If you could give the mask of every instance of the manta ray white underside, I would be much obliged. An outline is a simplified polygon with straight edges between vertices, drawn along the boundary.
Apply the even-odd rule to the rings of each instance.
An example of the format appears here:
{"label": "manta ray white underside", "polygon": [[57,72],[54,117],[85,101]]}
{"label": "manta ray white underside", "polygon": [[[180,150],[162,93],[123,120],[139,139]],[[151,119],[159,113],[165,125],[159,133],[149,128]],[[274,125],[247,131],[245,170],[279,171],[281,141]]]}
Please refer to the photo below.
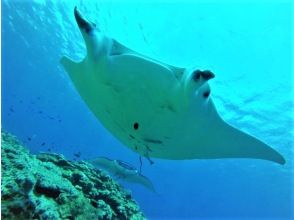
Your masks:
{"label": "manta ray white underside", "polygon": [[229,125],[223,121],[217,112],[210,96],[210,88],[208,82],[215,75],[211,72],[175,67],[144,56],[124,46],[113,39],[104,35],[95,24],[82,17],[79,11],[75,8],[74,14],[87,48],[87,56],[80,62],[75,62],[66,57],[62,58],[61,62],[68,73],[80,95],[91,110],[107,129],[126,146],[139,154],[148,158],[152,157],[178,160],[187,159],[241,158],[252,158],[270,160],[282,164],[286,163],[284,158],[276,151],[261,141]]}

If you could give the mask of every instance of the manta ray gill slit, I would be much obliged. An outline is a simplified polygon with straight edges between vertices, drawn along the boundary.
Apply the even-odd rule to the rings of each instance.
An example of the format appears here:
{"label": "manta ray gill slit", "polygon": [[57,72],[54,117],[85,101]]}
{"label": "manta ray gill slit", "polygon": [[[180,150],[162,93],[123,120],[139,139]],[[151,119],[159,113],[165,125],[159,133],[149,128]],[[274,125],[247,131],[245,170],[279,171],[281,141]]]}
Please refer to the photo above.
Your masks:
{"label": "manta ray gill slit", "polygon": [[135,137],[134,136],[130,134],[129,136],[131,139],[135,139]]}
{"label": "manta ray gill slit", "polygon": [[[146,142],[154,144],[158,144],[162,145],[164,143],[160,140],[149,139],[143,138],[142,141],[143,140],[143,144],[141,140],[138,140],[136,137],[131,134],[129,134],[129,136],[130,140],[134,141],[133,148],[136,151],[141,151],[140,155],[142,155],[142,151],[143,152],[143,156],[148,160],[151,165],[154,163],[150,158],[149,153],[152,152],[151,148],[148,146]],[[135,128],[135,126],[136,122],[134,125],[134,130]],[[136,125],[136,127],[138,126],[140,125]]]}
{"label": "manta ray gill slit", "polygon": [[144,138],[143,140],[146,142],[154,144],[161,144],[162,146],[163,142],[164,141],[154,139]]}

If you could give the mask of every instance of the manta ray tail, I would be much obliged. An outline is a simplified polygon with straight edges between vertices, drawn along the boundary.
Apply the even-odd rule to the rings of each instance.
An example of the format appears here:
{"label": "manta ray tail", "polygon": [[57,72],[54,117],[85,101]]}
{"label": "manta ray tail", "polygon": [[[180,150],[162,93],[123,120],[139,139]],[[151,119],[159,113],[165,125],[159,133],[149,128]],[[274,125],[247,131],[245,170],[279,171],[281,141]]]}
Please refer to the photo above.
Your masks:
{"label": "manta ray tail", "polygon": [[251,158],[269,160],[281,164],[285,164],[285,160],[282,155],[272,148],[266,144],[252,136],[234,128],[226,123],[222,122],[218,125],[221,126],[217,128],[217,134],[215,134],[213,138],[215,143],[218,143],[219,148],[215,149],[215,153],[219,155],[223,155],[223,158],[227,157],[238,158]]}

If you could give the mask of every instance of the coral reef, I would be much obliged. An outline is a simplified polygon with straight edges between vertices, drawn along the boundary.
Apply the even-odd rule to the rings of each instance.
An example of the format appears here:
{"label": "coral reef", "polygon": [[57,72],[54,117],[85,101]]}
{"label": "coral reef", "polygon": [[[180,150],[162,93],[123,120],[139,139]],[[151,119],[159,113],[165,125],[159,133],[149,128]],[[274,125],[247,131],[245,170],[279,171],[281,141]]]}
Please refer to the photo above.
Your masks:
{"label": "coral reef", "polygon": [[42,153],[38,155],[32,155],[28,151],[15,137],[5,132],[2,132],[2,146],[1,150],[2,156],[2,203],[1,207],[3,219],[73,219],[77,220],[98,219],[145,219],[142,213],[130,194],[125,191],[107,175],[85,162],[74,162],[67,160],[61,155],[56,154]]}

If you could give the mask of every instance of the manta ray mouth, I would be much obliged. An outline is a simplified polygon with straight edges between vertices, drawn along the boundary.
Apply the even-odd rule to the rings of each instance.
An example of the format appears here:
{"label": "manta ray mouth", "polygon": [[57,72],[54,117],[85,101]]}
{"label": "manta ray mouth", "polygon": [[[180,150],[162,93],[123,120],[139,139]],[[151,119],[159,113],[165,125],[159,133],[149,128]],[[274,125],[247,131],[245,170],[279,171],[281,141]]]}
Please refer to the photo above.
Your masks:
{"label": "manta ray mouth", "polygon": [[80,29],[83,29],[87,32],[85,33],[89,33],[89,32],[94,29],[95,25],[96,24],[93,24],[82,17],[81,13],[78,10],[76,6],[74,9],[74,15],[77,23]]}

